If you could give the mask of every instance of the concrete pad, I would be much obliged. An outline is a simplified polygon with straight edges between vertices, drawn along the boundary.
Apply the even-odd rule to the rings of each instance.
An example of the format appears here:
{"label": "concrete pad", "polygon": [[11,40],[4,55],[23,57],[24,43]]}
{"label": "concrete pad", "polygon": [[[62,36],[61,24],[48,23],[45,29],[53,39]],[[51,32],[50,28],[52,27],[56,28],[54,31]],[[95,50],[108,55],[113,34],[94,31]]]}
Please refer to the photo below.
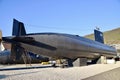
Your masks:
{"label": "concrete pad", "polygon": [[[0,80],[84,80],[87,79],[85,80],[89,79],[87,80],[91,79],[92,80],[91,78],[92,77],[97,75],[102,74],[108,71],[110,71],[116,69],[120,67],[120,62],[117,62],[117,64],[98,64],[87,66],[79,67],[63,68],[40,68],[28,69],[18,70],[0,71]],[[116,73],[118,76],[120,75],[115,72],[118,70],[115,70],[113,75],[114,77]],[[105,80],[104,77],[99,79],[98,80]],[[114,78],[116,79],[112,79],[115,80],[120,80],[119,78]],[[13,67],[16,67],[16,65],[12,65],[14,66],[10,66]],[[93,80],[97,80],[97,79],[93,79]],[[9,66],[7,67],[8,69],[9,67]],[[0,66],[3,67],[5,66]],[[17,67],[19,67],[18,65]],[[119,70],[118,71],[119,73]]]}
{"label": "concrete pad", "polygon": [[76,58],[78,59],[74,61],[73,64],[74,67],[87,66],[87,58]]}
{"label": "concrete pad", "polygon": [[120,68],[118,68],[105,72],[101,73],[91,77],[85,78],[87,79],[81,79],[84,80],[120,80]]}

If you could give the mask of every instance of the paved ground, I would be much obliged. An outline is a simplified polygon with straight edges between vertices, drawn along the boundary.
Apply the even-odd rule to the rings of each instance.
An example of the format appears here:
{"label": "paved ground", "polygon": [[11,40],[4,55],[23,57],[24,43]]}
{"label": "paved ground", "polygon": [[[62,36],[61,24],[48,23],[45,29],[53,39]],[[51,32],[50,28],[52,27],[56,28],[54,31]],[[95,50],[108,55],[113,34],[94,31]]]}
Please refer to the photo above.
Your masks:
{"label": "paved ground", "polygon": [[[119,75],[120,67],[119,69],[120,65],[120,62],[117,62],[117,64],[99,64],[87,66],[81,67],[63,68],[65,69],[59,68],[54,68],[47,66],[49,67],[42,66],[40,64],[34,65],[35,66],[40,66],[42,67],[38,68],[30,69],[12,70],[8,70],[0,71],[0,80],[120,80],[120,73]],[[25,65],[18,65],[2,66],[1,64],[0,68],[2,69],[3,67],[4,69],[8,68],[12,68],[25,67]]]}
{"label": "paved ground", "polygon": [[89,77],[87,78],[82,80],[120,80],[120,68],[117,68],[106,72],[101,73],[97,75],[91,76],[93,77]]}

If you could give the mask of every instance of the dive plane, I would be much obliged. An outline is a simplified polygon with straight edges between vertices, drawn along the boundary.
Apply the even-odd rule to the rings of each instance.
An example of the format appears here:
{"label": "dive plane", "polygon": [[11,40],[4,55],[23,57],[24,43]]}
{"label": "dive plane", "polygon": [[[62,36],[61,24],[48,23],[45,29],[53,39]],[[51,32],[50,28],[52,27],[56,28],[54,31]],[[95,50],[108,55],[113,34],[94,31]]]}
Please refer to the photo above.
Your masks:
{"label": "dive plane", "polygon": [[[0,31],[0,64],[13,64],[24,63],[23,58],[23,56],[20,56],[20,58],[14,61],[11,57],[11,50],[10,49],[6,49],[3,44],[2,39],[2,31]],[[27,56],[31,58],[29,59],[30,61],[28,62],[34,63],[38,63],[44,61],[49,61],[49,58],[38,55],[30,52],[27,52]],[[13,48],[12,50],[14,50]],[[7,44],[7,43],[6,42],[6,44]],[[16,57],[17,57],[17,56],[16,55]]]}

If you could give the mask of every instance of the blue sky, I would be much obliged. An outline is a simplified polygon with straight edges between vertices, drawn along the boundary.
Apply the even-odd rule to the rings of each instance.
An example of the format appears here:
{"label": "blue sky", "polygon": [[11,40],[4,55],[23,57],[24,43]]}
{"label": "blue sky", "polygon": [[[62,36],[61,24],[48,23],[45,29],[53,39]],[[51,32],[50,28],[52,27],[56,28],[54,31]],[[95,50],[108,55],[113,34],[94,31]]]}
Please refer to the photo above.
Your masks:
{"label": "blue sky", "polygon": [[101,31],[105,31],[120,27],[120,0],[18,0],[0,0],[0,28],[3,32],[3,36],[10,36],[12,33],[12,28],[13,18],[15,18],[20,21],[23,22],[24,22],[27,33],[48,32],[56,32],[61,33],[76,34],[82,36],[92,33],[96,26],[100,27]]}

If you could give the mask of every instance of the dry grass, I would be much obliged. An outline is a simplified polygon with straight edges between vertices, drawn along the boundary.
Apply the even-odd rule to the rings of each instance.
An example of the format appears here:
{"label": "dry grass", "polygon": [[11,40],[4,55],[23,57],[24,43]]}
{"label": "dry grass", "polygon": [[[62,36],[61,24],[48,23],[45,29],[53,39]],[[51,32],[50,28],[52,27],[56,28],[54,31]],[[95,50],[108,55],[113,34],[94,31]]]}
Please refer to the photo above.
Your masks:
{"label": "dry grass", "polygon": [[[119,44],[120,42],[120,28],[118,28],[116,29],[104,32],[103,35],[104,33],[104,39],[106,44]],[[88,35],[87,35],[84,37],[94,40],[94,35],[92,34]]]}

